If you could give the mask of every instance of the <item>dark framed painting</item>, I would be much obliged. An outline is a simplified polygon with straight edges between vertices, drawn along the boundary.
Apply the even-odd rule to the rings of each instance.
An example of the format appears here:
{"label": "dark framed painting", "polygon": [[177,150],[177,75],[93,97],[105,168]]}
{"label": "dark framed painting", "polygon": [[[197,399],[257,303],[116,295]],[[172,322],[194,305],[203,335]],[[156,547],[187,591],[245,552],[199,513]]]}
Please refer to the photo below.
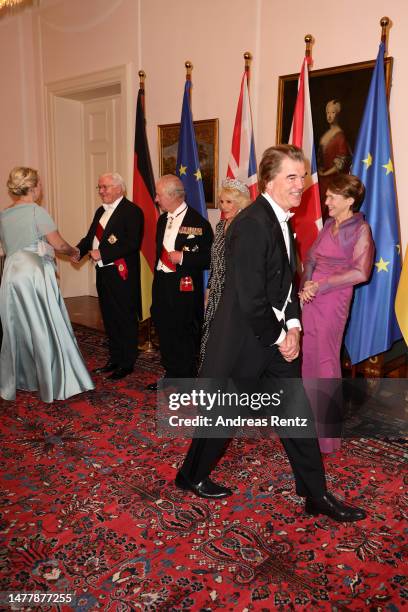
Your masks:
{"label": "dark framed painting", "polygon": [[[217,208],[218,178],[219,124],[218,119],[210,119],[204,120],[194,121],[194,128],[195,132],[204,191],[207,208]],[[180,127],[179,123],[158,125],[159,161],[159,169],[160,175],[176,173],[176,166]]]}
{"label": "dark framed painting", "polygon": [[[376,60],[311,71],[309,75],[309,83],[316,154],[318,154],[319,143],[328,129],[327,114],[327,106],[330,101],[337,100],[338,121],[352,152],[354,148],[364,110],[375,62]],[[298,73],[279,77],[277,124],[276,140],[278,144],[288,142],[297,94]],[[387,97],[390,95],[393,57],[387,57],[384,63]]]}

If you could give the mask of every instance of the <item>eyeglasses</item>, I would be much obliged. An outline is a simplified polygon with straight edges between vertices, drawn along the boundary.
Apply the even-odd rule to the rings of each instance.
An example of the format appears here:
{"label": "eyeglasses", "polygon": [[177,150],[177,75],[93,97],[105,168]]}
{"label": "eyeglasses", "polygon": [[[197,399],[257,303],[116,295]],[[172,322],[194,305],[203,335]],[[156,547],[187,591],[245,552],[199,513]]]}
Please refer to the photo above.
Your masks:
{"label": "eyeglasses", "polygon": [[95,188],[97,192],[102,191],[108,190],[108,189],[113,187],[116,185],[97,185]]}

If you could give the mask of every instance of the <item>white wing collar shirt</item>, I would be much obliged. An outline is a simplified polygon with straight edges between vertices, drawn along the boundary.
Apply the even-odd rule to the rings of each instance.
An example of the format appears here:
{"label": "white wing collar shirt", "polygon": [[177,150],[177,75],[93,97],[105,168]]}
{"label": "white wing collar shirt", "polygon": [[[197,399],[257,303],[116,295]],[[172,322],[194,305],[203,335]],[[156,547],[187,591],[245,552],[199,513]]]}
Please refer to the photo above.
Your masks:
{"label": "white wing collar shirt", "polygon": [[[290,240],[288,224],[289,219],[293,216],[294,213],[286,212],[272,199],[268,193],[265,192],[262,194],[271,206],[280,224],[286,248],[288,259],[290,263]],[[292,291],[292,283],[291,285],[282,310],[273,307],[273,310],[276,316],[279,321],[284,321],[288,330],[296,327],[301,329],[301,325],[299,319],[296,318],[285,321],[285,312],[287,305],[291,300],[290,296]],[[286,333],[283,329],[275,344],[279,344],[285,339]]]}
{"label": "white wing collar shirt", "polygon": [[[100,224],[104,230],[111,216],[120,202],[124,198],[122,196],[110,204],[102,204],[103,208],[104,208],[104,212],[99,220],[99,224]],[[99,245],[99,241],[95,234],[92,245],[92,249],[94,250],[98,249]],[[96,266],[100,267],[104,267],[114,265],[114,262],[104,265],[101,260],[96,262]]]}
{"label": "white wing collar shirt", "polygon": [[[167,221],[163,239],[163,247],[169,252],[175,251],[175,242],[180,228],[187,210],[187,205],[184,201],[173,213],[167,212]],[[171,270],[159,259],[157,266],[157,270],[168,273],[174,272]],[[180,266],[182,261],[181,259]]]}

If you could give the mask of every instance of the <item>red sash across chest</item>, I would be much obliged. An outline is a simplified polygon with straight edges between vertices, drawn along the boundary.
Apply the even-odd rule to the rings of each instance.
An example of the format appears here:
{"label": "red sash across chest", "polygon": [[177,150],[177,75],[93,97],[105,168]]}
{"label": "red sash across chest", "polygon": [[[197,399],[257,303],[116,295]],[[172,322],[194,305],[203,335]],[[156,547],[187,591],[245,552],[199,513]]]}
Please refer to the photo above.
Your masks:
{"label": "red sash across chest", "polygon": [[176,265],[172,262],[170,258],[169,253],[165,247],[163,245],[161,253],[160,258],[163,264],[167,266],[170,270],[175,271],[176,271]]}

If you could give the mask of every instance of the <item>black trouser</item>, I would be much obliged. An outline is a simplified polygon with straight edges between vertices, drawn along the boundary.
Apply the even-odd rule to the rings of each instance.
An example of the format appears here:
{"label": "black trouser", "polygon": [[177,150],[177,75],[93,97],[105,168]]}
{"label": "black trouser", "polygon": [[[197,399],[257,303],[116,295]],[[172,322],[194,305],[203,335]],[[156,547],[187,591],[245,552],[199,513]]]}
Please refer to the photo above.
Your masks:
{"label": "black trouser", "polygon": [[132,368],[136,360],[138,352],[138,321],[137,302],[138,290],[137,283],[130,271],[126,280],[122,279],[116,266],[97,267],[96,284],[101,312],[106,333],[108,337],[110,361],[124,368]]}
{"label": "black trouser", "polygon": [[168,378],[193,378],[196,374],[196,349],[197,321],[195,301],[195,292],[180,292],[180,278],[174,273],[165,273],[157,270],[154,277],[152,293],[152,315],[156,330],[158,334],[162,364]]}
{"label": "black trouser", "polygon": [[[297,495],[317,498],[325,495],[326,489],[325,474],[317,438],[289,438],[283,437],[281,440],[294,473]],[[209,475],[224,453],[230,441],[226,438],[194,438],[192,442],[180,471],[185,476],[193,483],[199,483]],[[270,351],[270,359],[259,379],[300,378],[300,364],[298,359],[290,363],[285,361],[276,347],[272,347]],[[200,372],[201,378],[209,377],[213,374],[210,363],[206,370]],[[302,414],[308,414],[310,419],[313,419],[309,405],[305,404],[301,409]],[[245,376],[245,371],[235,371],[232,376]],[[303,401],[307,402],[306,394]]]}

